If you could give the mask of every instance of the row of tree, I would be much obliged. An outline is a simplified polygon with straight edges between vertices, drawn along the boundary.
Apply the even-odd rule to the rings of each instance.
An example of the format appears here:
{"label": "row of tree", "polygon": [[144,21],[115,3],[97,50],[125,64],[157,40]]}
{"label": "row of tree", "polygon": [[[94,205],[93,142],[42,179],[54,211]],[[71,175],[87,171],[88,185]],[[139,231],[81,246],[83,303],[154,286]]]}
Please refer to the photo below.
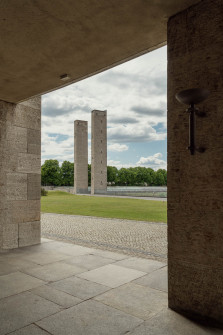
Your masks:
{"label": "row of tree", "polygon": [[[108,184],[112,185],[121,186],[142,186],[146,185],[151,186],[160,186],[167,185],[167,171],[164,169],[160,169],[155,171],[151,168],[142,167],[126,168],[122,168],[118,170],[117,168],[112,166],[107,166],[107,180]],[[41,181],[44,186],[48,185],[61,186],[74,186],[74,164],[68,161],[64,161],[60,168],[58,160],[51,160],[45,161],[41,168]],[[89,187],[91,184],[91,166],[89,163],[88,168],[88,179]]]}

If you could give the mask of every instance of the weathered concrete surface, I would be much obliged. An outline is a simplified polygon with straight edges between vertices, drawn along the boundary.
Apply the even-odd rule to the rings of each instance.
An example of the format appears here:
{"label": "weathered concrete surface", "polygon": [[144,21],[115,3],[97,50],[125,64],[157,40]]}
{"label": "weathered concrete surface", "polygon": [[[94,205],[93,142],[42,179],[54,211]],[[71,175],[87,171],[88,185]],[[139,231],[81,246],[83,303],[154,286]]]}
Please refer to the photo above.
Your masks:
{"label": "weathered concrete surface", "polygon": [[76,194],[80,193],[84,194],[88,193],[88,122],[86,121],[76,120],[74,123],[74,193]]}
{"label": "weathered concrete surface", "polygon": [[[0,66],[0,100],[12,102],[19,102],[84,78],[124,62],[137,56],[157,48],[166,43],[166,25],[168,18],[177,13],[200,1],[198,0],[174,0],[162,1],[152,0],[148,1],[142,0],[121,1],[113,0],[108,1],[100,0],[84,0],[80,1],[66,0],[47,1],[43,0],[23,0],[11,1],[1,0],[0,5],[1,18],[0,25],[0,53],[1,57]],[[69,74],[70,78],[66,83],[59,78],[65,73]]]}
{"label": "weathered concrete surface", "polygon": [[91,126],[91,182],[91,194],[99,193],[107,190],[107,111],[103,111],[94,110],[92,111]]}
{"label": "weathered concrete surface", "polygon": [[0,197],[0,249],[8,249],[35,244],[40,242],[40,174],[41,170],[40,165],[41,115],[41,98],[36,98],[20,104],[11,104],[0,100]]}
{"label": "weathered concrete surface", "polygon": [[[169,20],[168,27],[168,235],[169,257],[169,307],[196,317],[215,320],[223,323],[223,230],[222,226],[223,208],[222,194],[223,190],[223,183],[221,175],[223,160],[222,150],[223,144],[222,130],[223,88],[223,74],[222,70],[223,48],[223,3],[219,0],[210,1],[204,0],[197,5],[177,15]],[[197,146],[204,146],[207,150],[201,154],[197,152],[192,157],[186,148],[188,144],[188,115],[185,111],[186,106],[179,103],[175,98],[175,94],[181,90],[194,87],[203,87],[210,90],[210,96],[204,103],[199,105],[200,109],[206,113],[206,117],[196,119],[196,138]]]}

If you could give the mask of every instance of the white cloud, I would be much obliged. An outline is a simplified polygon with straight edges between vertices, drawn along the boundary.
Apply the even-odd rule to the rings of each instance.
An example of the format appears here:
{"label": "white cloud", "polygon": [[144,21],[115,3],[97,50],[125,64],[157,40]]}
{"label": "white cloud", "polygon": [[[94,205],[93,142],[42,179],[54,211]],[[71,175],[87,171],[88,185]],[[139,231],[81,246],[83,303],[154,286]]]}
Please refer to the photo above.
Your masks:
{"label": "white cloud", "polygon": [[[74,128],[74,121],[78,119],[88,121],[88,132],[91,133],[91,111],[94,109],[107,110],[108,122],[108,137],[109,143],[108,148],[114,161],[121,160],[119,152],[127,151],[129,156],[131,153],[131,143],[135,143],[150,142],[151,146],[153,141],[162,141],[166,139],[166,64],[165,58],[166,47],[158,50],[99,74],[48,94],[42,96],[42,146],[43,160],[52,158],[62,161],[69,158],[73,162]],[[118,163],[124,166],[127,162],[123,161]]]}
{"label": "white cloud", "polygon": [[139,166],[135,163],[126,163],[124,164],[120,162],[122,161],[108,160],[107,165],[110,166],[115,166],[117,169],[126,168]]}
{"label": "white cloud", "polygon": [[118,167],[121,163],[120,161],[110,160],[108,160],[107,163],[108,166],[114,166]]}
{"label": "white cloud", "polygon": [[143,166],[150,167],[156,170],[159,169],[165,169],[167,168],[167,164],[166,161],[162,160],[162,155],[161,153],[157,153],[151,156],[145,157],[141,157],[137,163],[135,163],[139,166]]}
{"label": "white cloud", "polygon": [[108,139],[111,141],[115,141],[128,143],[133,142],[149,142],[153,141],[164,140],[166,137],[166,133],[157,133],[155,129],[152,126],[145,124],[140,123],[136,125],[128,124],[130,125],[117,125],[114,127],[108,129]]}
{"label": "white cloud", "polygon": [[126,151],[128,150],[128,146],[124,144],[115,143],[113,144],[109,144],[108,146],[108,150],[110,151],[119,152]]}

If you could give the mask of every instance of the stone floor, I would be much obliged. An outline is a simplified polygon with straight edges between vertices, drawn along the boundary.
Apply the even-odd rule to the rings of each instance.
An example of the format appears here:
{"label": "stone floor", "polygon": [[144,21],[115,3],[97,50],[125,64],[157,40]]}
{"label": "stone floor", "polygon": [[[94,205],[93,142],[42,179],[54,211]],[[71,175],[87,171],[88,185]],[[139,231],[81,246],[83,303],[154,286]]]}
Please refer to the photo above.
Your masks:
{"label": "stone floor", "polygon": [[117,334],[146,335],[192,335],[223,334],[222,330],[207,329],[175,313],[167,308],[167,268],[165,263],[147,259],[133,257],[119,253],[115,253],[47,239],[43,239],[42,244],[30,247],[26,247],[0,254],[0,334],[29,335],[45,335],[49,334],[58,335],[113,335]]}
{"label": "stone floor", "polygon": [[158,223],[139,221],[120,219],[114,219],[94,217],[74,215],[66,215],[42,213],[41,218],[42,230],[42,234],[44,237],[68,241],[87,247],[98,247],[101,249],[119,252],[129,255],[157,260],[163,262],[167,262],[167,223]]}

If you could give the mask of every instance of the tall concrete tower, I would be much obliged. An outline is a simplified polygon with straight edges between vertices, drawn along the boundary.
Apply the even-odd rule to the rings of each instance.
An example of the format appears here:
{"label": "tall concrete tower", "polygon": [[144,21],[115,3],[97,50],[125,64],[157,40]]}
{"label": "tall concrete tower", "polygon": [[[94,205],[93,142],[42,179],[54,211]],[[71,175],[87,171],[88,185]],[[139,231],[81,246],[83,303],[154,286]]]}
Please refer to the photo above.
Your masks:
{"label": "tall concrete tower", "polygon": [[92,127],[91,134],[91,194],[100,193],[107,190],[107,111],[92,110],[91,129]]}
{"label": "tall concrete tower", "polygon": [[88,122],[86,121],[77,120],[75,121],[74,122],[74,193],[76,194],[81,193],[83,194],[88,192]]}

